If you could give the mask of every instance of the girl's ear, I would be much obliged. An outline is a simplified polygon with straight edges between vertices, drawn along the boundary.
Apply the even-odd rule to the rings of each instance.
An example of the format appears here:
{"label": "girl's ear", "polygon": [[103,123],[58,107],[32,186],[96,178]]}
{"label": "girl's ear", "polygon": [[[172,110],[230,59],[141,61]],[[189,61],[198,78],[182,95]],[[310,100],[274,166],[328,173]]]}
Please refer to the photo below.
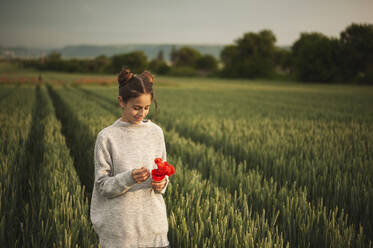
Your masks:
{"label": "girl's ear", "polygon": [[118,96],[118,100],[121,107],[122,108],[126,107],[125,106],[125,102],[124,104],[122,96]]}

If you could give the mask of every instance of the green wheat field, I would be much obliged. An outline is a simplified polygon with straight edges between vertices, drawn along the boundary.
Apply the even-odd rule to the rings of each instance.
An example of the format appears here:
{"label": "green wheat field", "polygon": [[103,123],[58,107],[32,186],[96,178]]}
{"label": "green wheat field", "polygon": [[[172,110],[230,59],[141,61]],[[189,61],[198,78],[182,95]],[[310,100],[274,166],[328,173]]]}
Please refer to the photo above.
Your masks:
{"label": "green wheat field", "polygon": [[[158,114],[153,104],[149,118],[164,129],[168,161],[175,166],[176,171],[165,194],[169,224],[169,236],[171,247],[373,247],[373,88],[365,86],[308,84],[255,80],[228,80],[208,78],[176,78],[155,76],[155,94],[158,104]],[[98,238],[92,228],[89,216],[89,206],[94,177],[93,150],[97,133],[120,117],[121,111],[117,99],[118,91],[114,75],[101,76],[54,73],[43,73],[41,82],[37,72],[17,70],[8,65],[0,65],[0,180],[0,247],[98,247]]]}

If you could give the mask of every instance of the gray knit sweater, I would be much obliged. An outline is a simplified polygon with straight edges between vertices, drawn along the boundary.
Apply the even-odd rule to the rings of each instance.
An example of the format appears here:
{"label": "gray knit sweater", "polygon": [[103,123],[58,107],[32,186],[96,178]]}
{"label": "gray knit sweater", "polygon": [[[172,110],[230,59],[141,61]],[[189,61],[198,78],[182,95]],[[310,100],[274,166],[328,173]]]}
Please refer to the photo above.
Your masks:
{"label": "gray knit sweater", "polygon": [[160,194],[154,191],[151,184],[151,175],[146,182],[137,184],[131,176],[131,170],[143,166],[151,170],[157,167],[153,160],[158,157],[166,161],[166,150],[163,131],[159,126],[149,120],[136,124],[122,121],[119,119],[111,125],[98,132],[94,153],[95,178],[90,211],[90,216],[94,229],[99,237],[101,248],[152,247],[163,247],[170,244],[167,237],[168,227],[167,215],[165,203],[162,195],[166,190],[168,183],[168,176],[166,186]]}

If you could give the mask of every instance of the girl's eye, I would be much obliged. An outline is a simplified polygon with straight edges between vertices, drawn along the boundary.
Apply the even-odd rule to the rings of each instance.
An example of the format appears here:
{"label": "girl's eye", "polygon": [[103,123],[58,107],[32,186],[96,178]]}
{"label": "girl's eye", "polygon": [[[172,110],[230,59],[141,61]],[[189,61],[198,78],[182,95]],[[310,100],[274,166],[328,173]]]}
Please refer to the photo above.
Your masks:
{"label": "girl's eye", "polygon": [[[142,107],[134,107],[134,110],[138,110],[137,111],[142,109],[140,108]],[[145,107],[144,110],[147,110],[151,107]]]}

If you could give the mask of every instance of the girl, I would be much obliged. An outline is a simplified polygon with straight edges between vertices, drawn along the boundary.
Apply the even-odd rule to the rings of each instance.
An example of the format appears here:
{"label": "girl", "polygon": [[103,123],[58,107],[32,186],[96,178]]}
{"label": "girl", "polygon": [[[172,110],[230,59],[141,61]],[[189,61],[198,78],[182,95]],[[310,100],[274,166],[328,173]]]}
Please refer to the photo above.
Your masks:
{"label": "girl", "polygon": [[149,111],[152,101],[156,103],[153,92],[153,75],[146,71],[139,75],[135,75],[127,69],[122,69],[118,77],[119,89],[118,101],[122,109],[122,116],[111,125],[103,129],[98,133],[94,152],[95,178],[91,202],[90,216],[94,229],[99,237],[100,247],[105,248],[146,247],[169,247],[169,242],[167,237],[168,225],[165,203],[162,195],[166,190],[168,183],[168,176],[160,182],[152,181],[150,170],[156,168],[154,159],[159,157],[166,161],[166,149],[163,131],[159,126],[149,120],[145,119]]}

